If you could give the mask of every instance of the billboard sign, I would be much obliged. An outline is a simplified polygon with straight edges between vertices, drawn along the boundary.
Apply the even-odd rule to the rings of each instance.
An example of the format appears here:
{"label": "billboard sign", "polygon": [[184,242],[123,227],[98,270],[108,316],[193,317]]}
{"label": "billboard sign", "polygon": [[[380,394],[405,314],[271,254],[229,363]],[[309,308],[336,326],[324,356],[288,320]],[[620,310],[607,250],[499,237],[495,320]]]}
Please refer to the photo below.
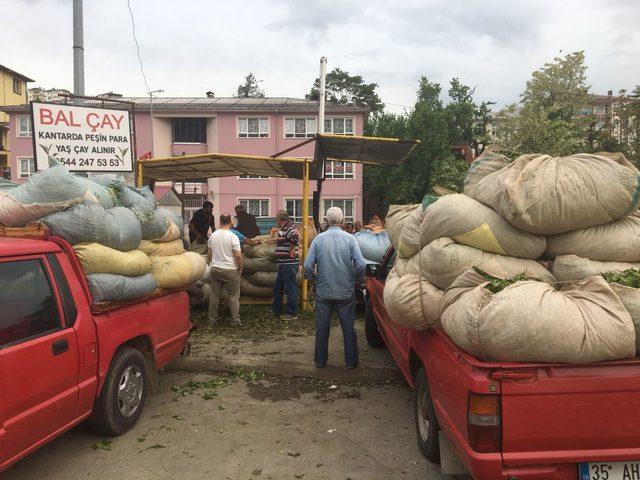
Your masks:
{"label": "billboard sign", "polygon": [[121,110],[72,105],[31,102],[34,150],[37,170],[46,169],[49,165],[49,155],[72,171],[107,172],[129,172],[133,170],[133,160],[130,113],[126,110]]}

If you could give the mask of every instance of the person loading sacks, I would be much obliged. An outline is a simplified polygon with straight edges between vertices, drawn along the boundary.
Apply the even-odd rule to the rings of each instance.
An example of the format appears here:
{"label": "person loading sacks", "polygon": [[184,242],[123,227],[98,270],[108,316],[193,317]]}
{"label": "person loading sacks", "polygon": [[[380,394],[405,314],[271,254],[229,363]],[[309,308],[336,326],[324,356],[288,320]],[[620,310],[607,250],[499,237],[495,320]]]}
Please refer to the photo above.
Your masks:
{"label": "person loading sacks", "polygon": [[[291,220],[288,213],[284,210],[279,210],[276,216],[276,220],[279,227],[276,239],[275,257],[278,267],[278,271],[274,287],[273,314],[283,320],[293,320],[297,319],[298,299],[298,290],[296,278],[299,267],[299,261],[298,248],[300,244],[300,235],[295,225]],[[286,292],[287,298],[286,314],[282,314],[283,306],[283,296]]]}

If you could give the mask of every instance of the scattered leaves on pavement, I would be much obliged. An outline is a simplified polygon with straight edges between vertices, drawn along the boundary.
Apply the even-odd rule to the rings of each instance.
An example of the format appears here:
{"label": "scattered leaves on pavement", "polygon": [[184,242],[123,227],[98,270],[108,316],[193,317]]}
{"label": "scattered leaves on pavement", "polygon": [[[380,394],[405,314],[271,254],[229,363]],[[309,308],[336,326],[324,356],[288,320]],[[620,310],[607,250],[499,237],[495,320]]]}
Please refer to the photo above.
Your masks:
{"label": "scattered leaves on pavement", "polygon": [[112,447],[112,441],[104,439],[101,440],[93,445],[92,444],[92,448],[96,450],[100,450],[111,451]]}

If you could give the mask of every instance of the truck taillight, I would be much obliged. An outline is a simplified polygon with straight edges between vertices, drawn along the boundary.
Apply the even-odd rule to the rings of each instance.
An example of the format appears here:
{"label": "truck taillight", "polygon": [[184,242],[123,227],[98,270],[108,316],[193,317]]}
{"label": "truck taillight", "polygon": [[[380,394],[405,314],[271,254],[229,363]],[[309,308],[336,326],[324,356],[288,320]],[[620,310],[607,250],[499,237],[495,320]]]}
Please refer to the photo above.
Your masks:
{"label": "truck taillight", "polygon": [[500,399],[499,395],[482,395],[469,393],[468,402],[468,437],[470,445],[474,451],[484,453],[499,452],[501,440],[501,422]]}

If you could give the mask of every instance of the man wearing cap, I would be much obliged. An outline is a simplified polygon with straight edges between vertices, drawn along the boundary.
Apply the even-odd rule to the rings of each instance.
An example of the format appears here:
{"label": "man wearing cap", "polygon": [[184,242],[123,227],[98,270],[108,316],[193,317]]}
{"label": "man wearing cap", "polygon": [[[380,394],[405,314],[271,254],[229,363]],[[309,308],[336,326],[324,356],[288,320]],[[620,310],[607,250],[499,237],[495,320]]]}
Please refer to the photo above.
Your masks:
{"label": "man wearing cap", "polygon": [[328,357],[328,346],[332,313],[337,312],[343,332],[345,363],[347,369],[355,368],[358,364],[358,355],[357,338],[354,326],[355,320],[355,284],[364,282],[365,274],[365,261],[354,236],[342,230],[343,212],[339,207],[330,207],[326,213],[328,229],[313,240],[304,264],[304,276],[316,284],[316,332],[314,360],[316,367],[322,368],[326,365]]}
{"label": "man wearing cap", "polygon": [[189,235],[189,240],[192,245],[197,244],[206,245],[207,243],[208,234],[209,228],[213,233],[216,229],[215,226],[215,220],[212,212],[213,210],[213,203],[209,201],[204,201],[202,209],[196,211],[188,225]]}

